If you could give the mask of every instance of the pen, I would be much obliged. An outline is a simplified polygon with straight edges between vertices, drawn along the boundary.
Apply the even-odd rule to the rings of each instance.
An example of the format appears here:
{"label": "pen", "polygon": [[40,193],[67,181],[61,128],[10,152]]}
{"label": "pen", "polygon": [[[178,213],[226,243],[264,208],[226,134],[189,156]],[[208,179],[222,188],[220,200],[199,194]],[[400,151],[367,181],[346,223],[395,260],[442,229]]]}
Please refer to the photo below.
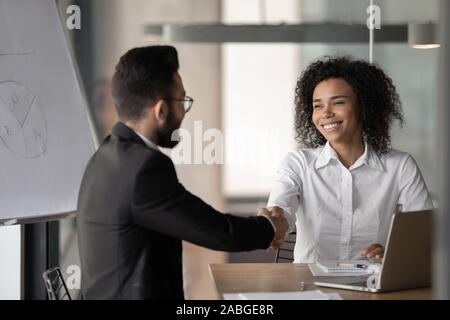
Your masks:
{"label": "pen", "polygon": [[357,267],[356,268],[364,269],[367,268],[367,265],[363,264],[359,264],[343,263],[338,263],[338,266]]}

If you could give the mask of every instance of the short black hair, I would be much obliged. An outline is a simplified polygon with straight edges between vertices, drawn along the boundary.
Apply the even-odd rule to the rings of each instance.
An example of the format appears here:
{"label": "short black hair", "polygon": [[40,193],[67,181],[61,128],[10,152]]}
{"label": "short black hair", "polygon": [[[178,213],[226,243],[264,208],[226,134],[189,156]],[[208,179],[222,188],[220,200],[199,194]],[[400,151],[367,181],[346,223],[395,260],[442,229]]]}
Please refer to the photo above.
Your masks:
{"label": "short black hair", "polygon": [[151,103],[159,99],[169,98],[173,89],[175,71],[176,73],[179,68],[178,55],[176,49],[171,46],[148,46],[131,49],[121,57],[116,67],[112,80],[112,94],[119,119],[124,120],[137,120],[141,118],[144,110]]}
{"label": "short black hair", "polygon": [[334,78],[342,79],[349,83],[358,99],[359,107],[361,112],[363,135],[369,145],[371,145],[377,154],[382,154],[388,152],[391,142],[389,131],[392,123],[397,120],[402,127],[404,121],[400,99],[391,78],[386,75],[380,67],[362,60],[354,60],[351,56],[334,57],[326,56],[310,64],[302,73],[298,79],[295,94],[295,127],[297,141],[308,148],[316,148],[326,143],[326,139],[315,126],[312,120],[313,107],[312,98],[315,87],[322,81]]}

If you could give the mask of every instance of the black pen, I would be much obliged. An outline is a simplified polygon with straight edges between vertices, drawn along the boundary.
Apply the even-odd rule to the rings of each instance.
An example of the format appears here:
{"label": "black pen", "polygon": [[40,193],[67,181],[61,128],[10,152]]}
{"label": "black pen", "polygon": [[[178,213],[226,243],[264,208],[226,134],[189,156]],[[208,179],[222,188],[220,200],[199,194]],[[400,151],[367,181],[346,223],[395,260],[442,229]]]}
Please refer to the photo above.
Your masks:
{"label": "black pen", "polygon": [[363,264],[359,264],[343,263],[339,263],[338,266],[357,267],[356,268],[364,269],[368,267],[367,265]]}

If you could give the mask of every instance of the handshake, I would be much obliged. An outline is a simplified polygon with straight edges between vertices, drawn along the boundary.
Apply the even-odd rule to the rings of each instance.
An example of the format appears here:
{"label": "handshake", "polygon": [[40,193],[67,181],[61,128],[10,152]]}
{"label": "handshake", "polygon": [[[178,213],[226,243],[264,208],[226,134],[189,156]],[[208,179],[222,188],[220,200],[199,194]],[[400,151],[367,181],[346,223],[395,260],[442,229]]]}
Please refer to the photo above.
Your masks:
{"label": "handshake", "polygon": [[258,212],[258,216],[265,216],[271,219],[275,227],[276,231],[273,239],[269,247],[276,249],[280,248],[283,243],[288,231],[289,225],[285,217],[282,209],[276,206],[274,206],[270,211],[265,208],[260,209]]}

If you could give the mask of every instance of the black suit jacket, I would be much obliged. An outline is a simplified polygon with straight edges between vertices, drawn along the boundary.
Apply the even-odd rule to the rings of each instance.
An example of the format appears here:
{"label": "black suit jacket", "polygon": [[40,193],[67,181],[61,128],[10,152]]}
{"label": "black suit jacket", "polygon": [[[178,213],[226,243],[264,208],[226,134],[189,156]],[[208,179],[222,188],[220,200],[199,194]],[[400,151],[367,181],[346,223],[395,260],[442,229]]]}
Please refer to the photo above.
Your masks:
{"label": "black suit jacket", "polygon": [[220,213],[197,197],[188,192],[179,182],[171,159],[159,151],[147,147],[135,132],[119,121],[114,128],[111,136],[107,137],[89,162],[82,181],[78,202],[78,238],[82,271],[82,291],[85,299],[147,299],[164,298],[183,299],[182,262],[182,239],[214,250],[231,251],[242,251],[267,248],[273,238],[274,232],[270,223],[265,217],[252,217],[246,218]]}

